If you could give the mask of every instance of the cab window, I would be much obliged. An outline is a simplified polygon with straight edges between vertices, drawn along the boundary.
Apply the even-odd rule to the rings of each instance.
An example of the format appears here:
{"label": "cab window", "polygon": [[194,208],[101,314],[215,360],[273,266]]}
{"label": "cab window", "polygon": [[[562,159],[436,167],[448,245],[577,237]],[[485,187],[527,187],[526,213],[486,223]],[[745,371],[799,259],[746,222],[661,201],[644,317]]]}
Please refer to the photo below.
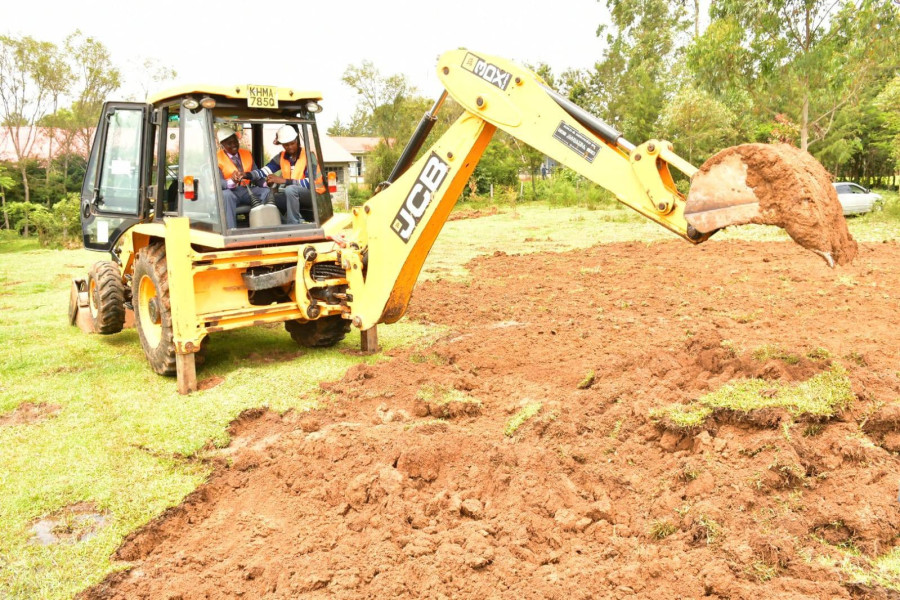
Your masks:
{"label": "cab window", "polygon": [[140,194],[140,160],[141,154],[142,112],[138,110],[117,110],[110,115],[105,144],[104,160],[99,188],[98,204],[103,212],[137,214]]}
{"label": "cab window", "polygon": [[213,161],[216,152],[212,147],[211,130],[208,111],[202,110],[195,112],[182,108],[181,147],[181,166],[180,179],[183,184],[186,177],[193,177],[195,199],[185,199],[183,188],[181,196],[182,215],[189,217],[192,226],[198,229],[222,233],[222,227],[219,210],[219,190],[222,183],[218,168]]}

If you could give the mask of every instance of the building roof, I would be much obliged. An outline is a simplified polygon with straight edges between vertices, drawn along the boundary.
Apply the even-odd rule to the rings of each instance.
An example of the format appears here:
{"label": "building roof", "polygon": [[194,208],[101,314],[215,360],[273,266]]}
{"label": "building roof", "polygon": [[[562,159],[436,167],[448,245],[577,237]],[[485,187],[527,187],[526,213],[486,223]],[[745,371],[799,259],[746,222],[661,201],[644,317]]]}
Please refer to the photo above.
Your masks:
{"label": "building roof", "polygon": [[326,135],[320,135],[320,143],[322,147],[323,159],[324,163],[355,163],[357,159],[334,139]]}
{"label": "building roof", "polygon": [[[326,135],[321,135],[320,140],[325,163],[354,163],[358,159],[349,152],[332,138]],[[39,160],[46,160],[51,147],[50,140],[50,128],[37,127],[34,133],[36,138],[28,157]],[[16,162],[17,158],[12,139],[4,126],[0,131],[0,160],[12,162]],[[266,145],[265,153],[267,157],[276,154],[281,151],[281,147],[272,143],[277,125],[266,126],[267,134],[264,138],[269,141]],[[89,149],[85,145],[82,135],[78,135],[72,140],[70,148],[72,152],[87,157]],[[52,149],[53,157],[59,156],[64,149],[62,145],[61,130],[56,129]],[[24,142],[31,133],[31,127],[22,127],[20,131],[20,139]]]}
{"label": "building roof", "polygon": [[[26,157],[42,161],[48,159],[48,154],[52,151],[53,158],[61,155],[65,149],[62,144],[64,140],[64,131],[58,128],[51,130],[51,128],[22,126],[19,131],[19,139],[24,146],[33,134],[34,141]],[[18,161],[12,137],[6,127],[0,127],[0,160],[14,162]],[[69,150],[73,153],[87,156],[88,152],[82,135],[75,135],[70,143]]]}
{"label": "building roof", "polygon": [[[332,139],[346,150],[352,154],[366,154],[372,152],[378,144],[382,142],[382,137],[342,136],[333,136]],[[392,138],[388,138],[389,145],[392,146],[396,141]]]}

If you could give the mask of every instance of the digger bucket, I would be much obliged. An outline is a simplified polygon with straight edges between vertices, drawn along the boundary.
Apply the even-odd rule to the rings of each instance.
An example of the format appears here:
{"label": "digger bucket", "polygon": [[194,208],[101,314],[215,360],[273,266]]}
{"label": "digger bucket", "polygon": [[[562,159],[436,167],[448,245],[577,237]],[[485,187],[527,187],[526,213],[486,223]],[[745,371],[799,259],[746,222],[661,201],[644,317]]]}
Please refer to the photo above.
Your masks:
{"label": "digger bucket", "polygon": [[830,266],[848,264],[857,254],[857,245],[850,235],[829,173],[808,153],[786,144],[746,144],[725,149],[708,160],[693,177],[684,212],[686,221],[704,235],[729,226],[748,224],[774,225],[782,228],[800,245],[821,256]]}

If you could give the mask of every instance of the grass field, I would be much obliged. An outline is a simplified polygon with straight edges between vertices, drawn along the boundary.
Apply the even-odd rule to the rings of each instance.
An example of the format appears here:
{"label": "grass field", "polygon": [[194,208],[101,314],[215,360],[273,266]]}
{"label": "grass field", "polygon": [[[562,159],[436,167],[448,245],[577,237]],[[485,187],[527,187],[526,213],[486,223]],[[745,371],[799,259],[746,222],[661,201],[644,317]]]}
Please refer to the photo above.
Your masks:
{"label": "grass field", "polygon": [[[0,427],[0,598],[68,598],[116,568],[108,559],[125,535],[177,503],[200,484],[211,472],[203,448],[228,444],[227,425],[245,409],[266,406],[279,411],[302,410],[328,400],[317,383],[340,378],[349,367],[361,361],[383,360],[384,356],[364,357],[352,352],[359,344],[354,332],[337,347],[326,350],[299,350],[280,326],[248,329],[215,335],[198,378],[222,377],[221,385],[186,397],[176,394],[174,380],[155,376],[146,364],[134,329],[111,336],[85,335],[67,324],[66,313],[70,279],[85,274],[90,264],[104,255],[80,250],[49,250],[37,248],[34,241],[0,236],[0,419],[24,403],[48,403],[57,411],[52,419]],[[422,276],[427,279],[465,279],[465,262],[476,256],[502,250],[509,253],[560,252],[608,242],[638,240],[649,244],[675,236],[624,209],[588,210],[531,204],[490,217],[449,222],[434,248]],[[33,525],[40,519],[76,503],[88,503],[107,525],[81,541],[44,545],[34,542]],[[890,193],[885,211],[849,220],[851,231],[862,243],[900,239],[900,197]],[[411,344],[426,345],[436,331],[405,321],[379,329],[379,341],[385,349]],[[750,227],[717,235],[716,239],[788,239],[780,230]]]}

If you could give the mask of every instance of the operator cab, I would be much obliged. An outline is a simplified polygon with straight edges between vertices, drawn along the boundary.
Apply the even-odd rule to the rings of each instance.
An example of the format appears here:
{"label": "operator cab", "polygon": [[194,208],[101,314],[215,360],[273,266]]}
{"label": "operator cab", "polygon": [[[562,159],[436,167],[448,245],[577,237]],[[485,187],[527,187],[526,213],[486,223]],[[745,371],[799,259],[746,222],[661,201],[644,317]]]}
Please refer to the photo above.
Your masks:
{"label": "operator cab", "polygon": [[[328,180],[320,177],[325,174],[315,114],[320,111],[321,94],[266,86],[238,86],[233,88],[213,87],[171,89],[143,103],[107,102],[103,109],[94,140],[82,191],[81,215],[85,248],[110,251],[124,232],[138,223],[161,222],[168,217],[187,217],[204,246],[223,248],[324,238],[321,226],[333,216]],[[219,143],[218,130],[234,131],[242,149],[248,151],[256,168],[261,169],[283,150],[275,141],[276,132],[286,125],[294,129],[305,156],[310,191],[301,198],[299,211],[304,223],[286,224],[287,200],[282,189],[256,181],[264,187],[269,187],[268,198],[278,208],[262,226],[250,221],[250,205],[237,207],[235,227],[228,226],[224,191],[227,185],[218,162]]]}

